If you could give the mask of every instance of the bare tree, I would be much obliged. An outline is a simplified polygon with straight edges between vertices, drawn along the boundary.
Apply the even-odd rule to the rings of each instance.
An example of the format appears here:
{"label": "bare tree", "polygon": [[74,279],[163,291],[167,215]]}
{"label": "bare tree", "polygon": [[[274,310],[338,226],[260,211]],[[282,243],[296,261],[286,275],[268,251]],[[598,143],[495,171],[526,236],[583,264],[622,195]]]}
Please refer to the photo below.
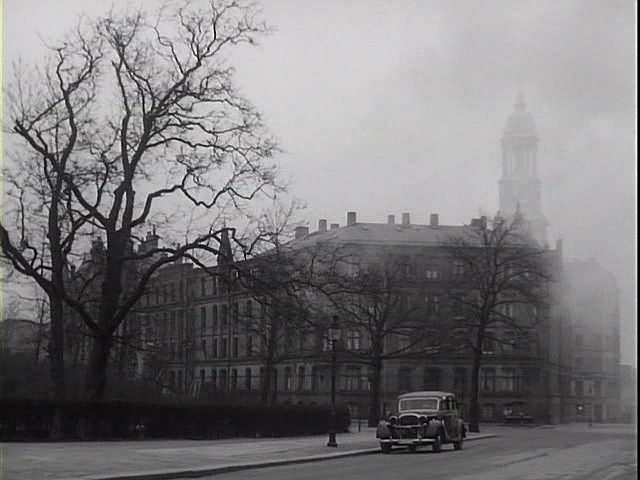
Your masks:
{"label": "bare tree", "polygon": [[[233,46],[255,43],[257,36],[267,31],[252,5],[234,1],[164,7],[153,16],[141,11],[131,14],[110,14],[91,23],[81,24],[63,44],[53,49],[53,60],[36,77],[38,95],[29,94],[18,81],[12,92],[10,126],[20,142],[21,152],[33,159],[47,182],[41,196],[49,214],[41,228],[47,239],[48,264],[23,235],[19,225],[0,224],[3,251],[19,272],[33,278],[49,295],[57,310],[50,318],[61,318],[62,301],[82,319],[92,338],[84,393],[91,398],[103,397],[114,333],[147,290],[150,279],[160,267],[187,257],[200,265],[198,253],[219,254],[222,231],[238,241],[235,230],[210,220],[220,218],[220,211],[241,214],[253,199],[275,187],[274,169],[264,163],[278,149],[254,107],[235,90],[232,68],[224,62]],[[105,238],[101,260],[73,278],[72,290],[65,285],[64,270],[70,268],[68,256],[81,232]],[[142,240],[141,232],[151,224],[165,241],[181,239],[182,245],[165,246],[157,244],[136,250],[132,244]],[[16,175],[17,188],[25,182]],[[59,218],[62,210],[69,225]]]}
{"label": "bare tree", "polygon": [[434,296],[430,296],[425,281],[411,281],[409,257],[385,252],[367,255],[363,258],[347,254],[343,247],[342,254],[332,255],[337,264],[330,269],[323,290],[329,299],[334,310],[339,316],[344,335],[348,336],[342,343],[347,360],[366,364],[370,370],[369,380],[371,384],[369,408],[369,426],[375,426],[380,418],[381,385],[382,373],[385,363],[391,360],[407,358],[429,358],[438,355],[442,341],[442,331],[433,322],[442,307]]}
{"label": "bare tree", "polygon": [[484,217],[476,220],[461,233],[449,238],[443,248],[453,263],[454,276],[448,292],[449,300],[459,314],[451,339],[456,343],[449,346],[471,352],[471,364],[470,431],[479,432],[479,379],[484,349],[488,343],[497,344],[521,345],[530,340],[529,333],[546,313],[551,275],[550,264],[543,250],[524,233],[522,219],[508,220],[498,217],[490,221]]}

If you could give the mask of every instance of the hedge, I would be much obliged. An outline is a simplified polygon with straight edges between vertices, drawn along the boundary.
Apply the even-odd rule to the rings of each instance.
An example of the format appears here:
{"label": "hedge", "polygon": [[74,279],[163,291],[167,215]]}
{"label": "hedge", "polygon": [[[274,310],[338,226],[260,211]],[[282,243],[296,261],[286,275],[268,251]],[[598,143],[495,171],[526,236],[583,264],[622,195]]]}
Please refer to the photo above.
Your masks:
{"label": "hedge", "polygon": [[[238,437],[291,436],[327,433],[332,425],[332,412],[330,406],[306,405],[174,405],[105,400],[107,401],[79,401],[57,402],[46,400],[27,400],[5,399],[0,401],[0,440],[45,440],[51,437],[55,417],[61,427],[57,439],[95,440],[145,438],[174,438],[207,439]],[[348,408],[339,406],[336,411],[336,428],[338,432],[347,431],[350,420]]]}

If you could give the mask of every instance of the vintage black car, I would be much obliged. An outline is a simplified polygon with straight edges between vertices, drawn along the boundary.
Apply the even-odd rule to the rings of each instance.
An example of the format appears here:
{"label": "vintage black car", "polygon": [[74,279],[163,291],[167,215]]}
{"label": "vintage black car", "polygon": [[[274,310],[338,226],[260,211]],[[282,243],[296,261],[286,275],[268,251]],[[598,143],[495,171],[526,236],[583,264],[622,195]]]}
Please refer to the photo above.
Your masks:
{"label": "vintage black car", "polygon": [[456,395],[441,391],[421,391],[404,394],[398,397],[397,414],[391,415],[388,419],[380,421],[377,428],[376,436],[380,441],[382,453],[390,453],[393,446],[406,446],[414,452],[419,446],[430,445],[434,452],[440,451],[443,444],[449,443],[453,444],[455,450],[461,450],[466,433],[466,429],[463,421],[458,415]]}

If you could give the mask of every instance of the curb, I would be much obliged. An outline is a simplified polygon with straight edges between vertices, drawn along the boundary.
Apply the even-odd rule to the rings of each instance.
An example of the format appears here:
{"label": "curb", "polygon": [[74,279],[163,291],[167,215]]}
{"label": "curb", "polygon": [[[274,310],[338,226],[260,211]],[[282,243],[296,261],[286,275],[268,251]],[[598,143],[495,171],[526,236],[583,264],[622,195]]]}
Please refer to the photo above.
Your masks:
{"label": "curb", "polygon": [[[372,448],[353,450],[344,452],[328,453],[280,460],[271,460],[259,462],[200,467],[191,469],[153,471],[102,475],[86,477],[82,477],[83,480],[161,480],[187,478],[196,478],[237,471],[278,466],[307,463],[378,453],[381,450],[378,447]],[[482,434],[469,438],[465,439],[465,443],[472,441],[496,437],[498,435],[489,433],[490,434]]]}

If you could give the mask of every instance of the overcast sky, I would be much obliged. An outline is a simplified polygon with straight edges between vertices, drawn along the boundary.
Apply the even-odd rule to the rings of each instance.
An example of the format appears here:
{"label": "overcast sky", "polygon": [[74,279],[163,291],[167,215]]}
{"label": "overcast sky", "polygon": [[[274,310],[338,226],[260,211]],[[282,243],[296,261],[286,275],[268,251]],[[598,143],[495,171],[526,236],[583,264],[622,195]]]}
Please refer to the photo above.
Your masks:
{"label": "overcast sky", "polygon": [[[304,216],[314,230],[320,217],[344,225],[348,209],[357,212],[359,221],[385,221],[387,215],[410,212],[415,223],[426,223],[430,213],[439,213],[442,224],[460,224],[481,213],[492,214],[497,210],[501,152],[499,140],[520,87],[536,122],[539,136],[538,170],[542,183],[543,209],[550,223],[550,242],[562,237],[568,259],[596,259],[616,276],[620,289],[623,362],[636,364],[636,148],[636,12],[633,0],[566,1],[338,0],[333,1],[269,0],[262,3],[266,20],[276,30],[256,48],[243,50],[235,60],[241,89],[263,113],[285,151],[278,159],[293,194],[308,204]],[[58,39],[81,13],[96,15],[108,7],[96,0],[6,0],[3,6],[3,63],[5,75],[10,74],[12,62],[19,57],[33,63],[45,52],[41,38]]]}

